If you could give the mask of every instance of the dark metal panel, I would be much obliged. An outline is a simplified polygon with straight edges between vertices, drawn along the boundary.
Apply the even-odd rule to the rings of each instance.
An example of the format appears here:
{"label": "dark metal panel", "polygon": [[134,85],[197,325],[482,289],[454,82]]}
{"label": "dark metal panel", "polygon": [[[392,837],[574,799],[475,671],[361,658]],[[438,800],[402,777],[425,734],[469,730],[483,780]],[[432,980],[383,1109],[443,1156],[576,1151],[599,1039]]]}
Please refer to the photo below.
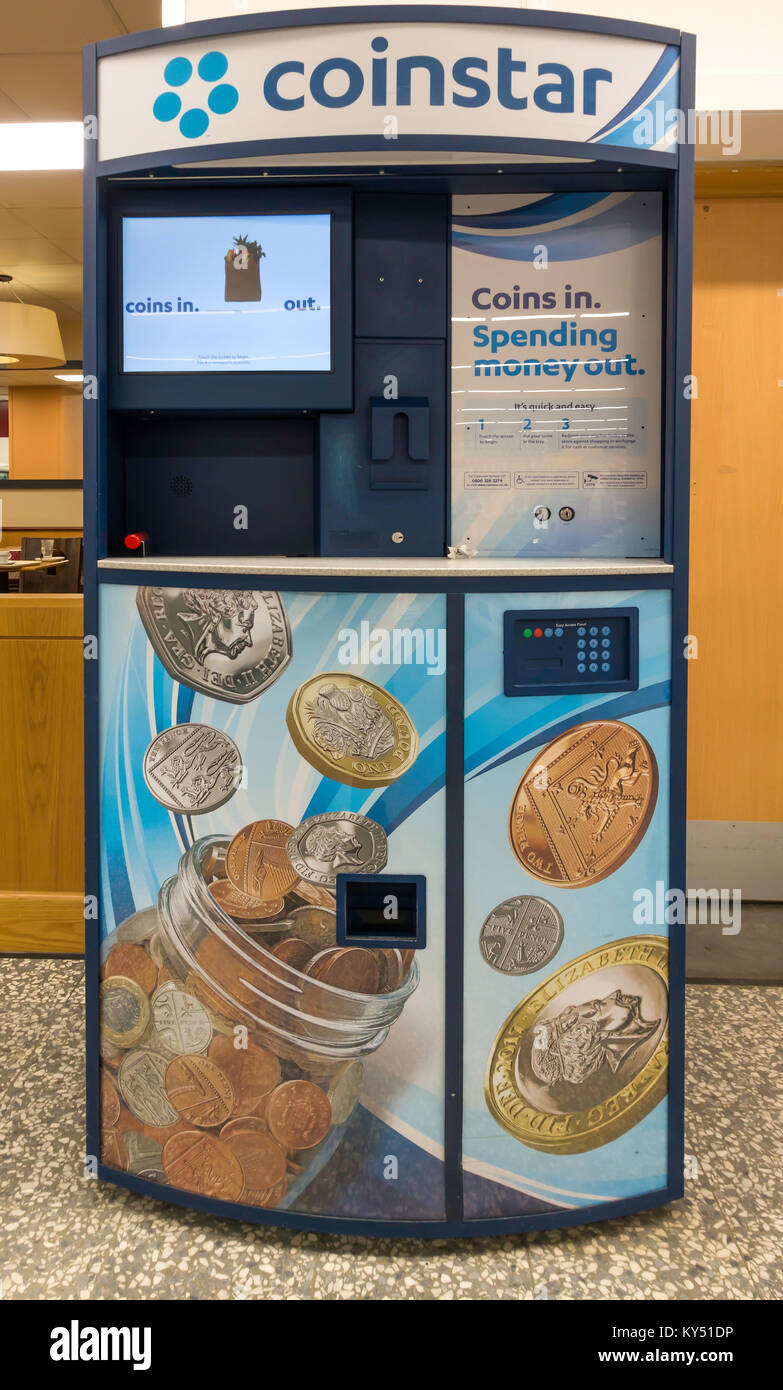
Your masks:
{"label": "dark metal panel", "polygon": [[[320,416],[319,481],[321,509],[320,553],[324,555],[442,556],[445,542],[445,457],[446,373],[444,341],[358,340],[355,346],[355,414]],[[373,462],[370,454],[373,398],[384,397],[385,383],[391,377],[396,378],[399,397],[414,395],[429,402],[429,458],[421,461],[410,457],[410,436],[401,415],[395,421],[394,452],[389,459]],[[403,538],[395,543],[394,534]]]}
{"label": "dark metal panel", "polygon": [[[307,418],[279,418],[272,427],[257,417],[207,416],[154,416],[146,418],[132,417],[126,421],[122,451],[114,460],[114,468],[124,474],[124,509],[110,538],[114,552],[122,555],[125,534],[144,531],[150,538],[150,553],[233,555],[313,555],[315,542],[314,420]],[[248,510],[238,518],[235,508],[239,505]]]}
{"label": "dark metal panel", "polygon": [[358,194],[355,203],[355,284],[356,306],[355,331],[357,337],[446,338],[447,200],[440,195],[390,193],[386,194]]}

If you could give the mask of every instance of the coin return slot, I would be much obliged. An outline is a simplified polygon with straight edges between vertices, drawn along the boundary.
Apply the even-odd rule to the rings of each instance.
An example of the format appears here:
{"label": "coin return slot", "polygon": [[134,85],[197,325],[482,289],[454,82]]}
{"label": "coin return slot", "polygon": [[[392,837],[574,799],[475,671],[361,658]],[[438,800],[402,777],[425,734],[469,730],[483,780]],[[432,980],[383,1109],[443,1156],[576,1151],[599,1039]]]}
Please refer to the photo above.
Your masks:
{"label": "coin return slot", "polygon": [[562,670],[564,663],[562,659],[557,657],[549,658],[544,657],[542,658],[529,658],[525,663],[525,669],[529,670],[547,672],[556,672]]}
{"label": "coin return slot", "polygon": [[337,945],[355,945],[385,947],[396,945],[418,948],[425,946],[425,879],[421,876],[413,876],[403,879],[390,875],[337,875]]}

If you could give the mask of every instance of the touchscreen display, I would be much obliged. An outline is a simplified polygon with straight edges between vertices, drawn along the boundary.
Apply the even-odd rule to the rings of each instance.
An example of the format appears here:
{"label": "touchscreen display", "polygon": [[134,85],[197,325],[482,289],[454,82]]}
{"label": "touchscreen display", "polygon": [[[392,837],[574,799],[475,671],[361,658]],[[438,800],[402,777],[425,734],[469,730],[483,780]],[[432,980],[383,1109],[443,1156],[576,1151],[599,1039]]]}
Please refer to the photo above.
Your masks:
{"label": "touchscreen display", "polygon": [[122,365],[124,373],[325,372],[331,371],[331,214],[312,213],[190,217],[124,217],[122,231]]}

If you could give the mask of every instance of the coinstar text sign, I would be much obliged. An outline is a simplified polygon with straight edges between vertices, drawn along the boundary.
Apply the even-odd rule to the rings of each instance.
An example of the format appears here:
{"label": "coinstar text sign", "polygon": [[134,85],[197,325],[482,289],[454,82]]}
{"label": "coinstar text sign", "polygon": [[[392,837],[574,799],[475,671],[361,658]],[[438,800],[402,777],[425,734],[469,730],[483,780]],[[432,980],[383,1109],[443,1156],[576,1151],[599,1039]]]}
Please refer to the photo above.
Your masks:
{"label": "coinstar text sign", "polygon": [[107,54],[98,61],[98,160],[105,162],[146,154],[258,143],[265,151],[304,148],[388,149],[391,158],[398,149],[510,149],[518,142],[589,144],[647,150],[668,148],[679,99],[679,51],[676,46],[633,37],[488,21],[485,11],[473,22],[385,20],[258,28],[216,34]]}

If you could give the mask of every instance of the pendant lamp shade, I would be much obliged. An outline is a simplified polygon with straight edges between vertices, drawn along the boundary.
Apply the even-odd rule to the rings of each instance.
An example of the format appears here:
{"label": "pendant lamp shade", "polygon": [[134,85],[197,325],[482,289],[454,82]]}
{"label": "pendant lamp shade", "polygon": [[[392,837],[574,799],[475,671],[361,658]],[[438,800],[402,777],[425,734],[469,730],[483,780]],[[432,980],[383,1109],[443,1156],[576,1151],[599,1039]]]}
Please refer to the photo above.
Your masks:
{"label": "pendant lamp shade", "polygon": [[0,366],[10,366],[24,368],[44,368],[64,365],[66,359],[56,314],[49,309],[13,301],[0,302]]}

